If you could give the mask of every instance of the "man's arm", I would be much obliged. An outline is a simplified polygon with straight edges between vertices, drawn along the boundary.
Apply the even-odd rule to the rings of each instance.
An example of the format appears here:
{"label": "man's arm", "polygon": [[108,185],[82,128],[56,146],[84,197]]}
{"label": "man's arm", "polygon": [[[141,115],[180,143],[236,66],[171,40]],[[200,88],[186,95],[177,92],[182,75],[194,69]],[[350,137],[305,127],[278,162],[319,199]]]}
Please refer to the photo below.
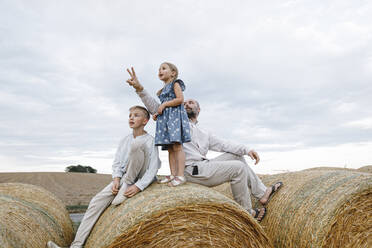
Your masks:
{"label": "man's arm", "polygon": [[144,104],[151,114],[153,114],[157,113],[158,109],[160,105],[161,104],[154,99],[147,91],[143,89],[142,91],[136,91],[136,92],[141,99]]}
{"label": "man's arm", "polygon": [[160,105],[158,102],[145,91],[143,86],[140,83],[137,77],[133,67],[131,67],[131,70],[127,69],[127,71],[129,74],[131,78],[127,80],[127,83],[135,89],[137,94],[139,95],[142,101],[151,114],[156,114]]}
{"label": "man's arm", "polygon": [[257,164],[260,160],[259,156],[258,155],[254,150],[250,150],[247,146],[223,140],[215,136],[210,134],[209,137],[209,149],[214,151],[221,152],[227,152],[238,155],[243,156],[243,155],[247,155],[251,157],[251,159],[256,161],[255,164]]}
{"label": "man's arm", "polygon": [[142,178],[141,178],[134,184],[142,191],[151,184],[151,183],[155,177],[161,164],[158,153],[158,148],[155,146],[153,140],[151,143],[149,154],[149,166]]}

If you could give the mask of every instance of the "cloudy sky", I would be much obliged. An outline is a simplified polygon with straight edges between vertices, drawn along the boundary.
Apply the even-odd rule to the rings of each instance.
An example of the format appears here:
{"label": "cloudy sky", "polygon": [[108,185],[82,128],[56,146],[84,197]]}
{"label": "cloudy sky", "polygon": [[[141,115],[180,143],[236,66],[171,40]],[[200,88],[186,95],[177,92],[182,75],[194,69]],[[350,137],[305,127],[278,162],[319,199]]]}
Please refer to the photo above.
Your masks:
{"label": "cloudy sky", "polygon": [[[163,85],[157,77],[158,66],[165,60],[178,65],[180,78],[186,83],[185,97],[198,99],[201,105],[200,124],[222,138],[244,144],[258,151],[261,156],[261,164],[252,167],[259,173],[271,173],[297,170],[318,166],[335,166],[355,168],[372,163],[372,2],[367,0],[335,0],[209,1],[32,1],[0,0],[0,172],[17,171],[63,171],[66,166],[74,164],[91,165],[101,173],[111,173],[111,163],[119,140],[131,131],[127,124],[128,108],[140,102],[136,94],[125,82],[128,78],[125,68],[134,66],[141,82],[152,95]],[[163,164],[161,174],[168,172],[166,154],[161,152]],[[154,132],[155,124],[152,120],[147,129],[150,133]]]}

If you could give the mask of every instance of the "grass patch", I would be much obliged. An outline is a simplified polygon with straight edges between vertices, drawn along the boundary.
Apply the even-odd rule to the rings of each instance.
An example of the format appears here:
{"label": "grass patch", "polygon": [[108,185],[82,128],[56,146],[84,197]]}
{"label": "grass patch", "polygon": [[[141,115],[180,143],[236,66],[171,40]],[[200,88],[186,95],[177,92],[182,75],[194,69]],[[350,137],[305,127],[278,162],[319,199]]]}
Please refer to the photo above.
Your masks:
{"label": "grass patch", "polygon": [[82,213],[86,212],[86,211],[88,207],[88,205],[70,205],[66,206],[66,208],[67,209],[69,213]]}

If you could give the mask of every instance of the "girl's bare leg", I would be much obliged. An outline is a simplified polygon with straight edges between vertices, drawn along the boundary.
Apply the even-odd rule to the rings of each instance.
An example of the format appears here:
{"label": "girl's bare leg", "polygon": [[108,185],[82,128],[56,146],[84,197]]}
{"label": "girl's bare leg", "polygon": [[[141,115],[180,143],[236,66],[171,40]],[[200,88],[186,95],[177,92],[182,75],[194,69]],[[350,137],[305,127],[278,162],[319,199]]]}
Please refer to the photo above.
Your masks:
{"label": "girl's bare leg", "polygon": [[185,162],[185,154],[183,150],[182,144],[178,143],[176,143],[172,145],[172,148],[174,155],[176,163],[176,168],[177,176],[184,176]]}
{"label": "girl's bare leg", "polygon": [[171,173],[171,175],[176,176],[177,174],[177,163],[174,151],[173,152],[173,147],[171,146],[169,146],[168,151],[169,164]]}

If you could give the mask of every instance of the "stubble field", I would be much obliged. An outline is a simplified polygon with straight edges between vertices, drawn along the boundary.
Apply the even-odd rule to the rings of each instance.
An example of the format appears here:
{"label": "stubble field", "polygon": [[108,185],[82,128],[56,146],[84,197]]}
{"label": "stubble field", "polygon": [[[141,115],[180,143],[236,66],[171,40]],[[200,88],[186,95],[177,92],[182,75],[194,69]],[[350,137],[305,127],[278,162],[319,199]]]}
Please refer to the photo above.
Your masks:
{"label": "stubble field", "polygon": [[67,206],[87,206],[92,197],[107,185],[111,180],[111,175],[107,174],[77,173],[53,172],[31,172],[29,173],[20,172],[16,173],[0,173],[0,183],[16,182],[30,184],[40,186],[55,194]]}

